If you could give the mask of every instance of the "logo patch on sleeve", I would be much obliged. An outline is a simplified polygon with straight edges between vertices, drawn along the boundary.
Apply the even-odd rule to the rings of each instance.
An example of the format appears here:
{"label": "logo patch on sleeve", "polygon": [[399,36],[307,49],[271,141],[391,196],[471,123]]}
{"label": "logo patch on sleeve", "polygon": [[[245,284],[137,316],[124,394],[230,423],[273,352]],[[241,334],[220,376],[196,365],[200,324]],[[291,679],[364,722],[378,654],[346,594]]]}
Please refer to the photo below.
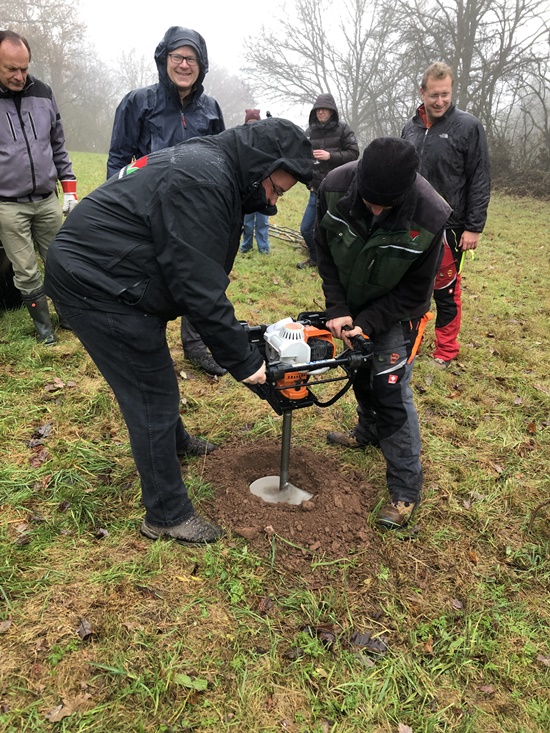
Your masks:
{"label": "logo patch on sleeve", "polygon": [[398,376],[395,374],[390,374],[388,377],[388,383],[391,384],[396,384],[398,381]]}

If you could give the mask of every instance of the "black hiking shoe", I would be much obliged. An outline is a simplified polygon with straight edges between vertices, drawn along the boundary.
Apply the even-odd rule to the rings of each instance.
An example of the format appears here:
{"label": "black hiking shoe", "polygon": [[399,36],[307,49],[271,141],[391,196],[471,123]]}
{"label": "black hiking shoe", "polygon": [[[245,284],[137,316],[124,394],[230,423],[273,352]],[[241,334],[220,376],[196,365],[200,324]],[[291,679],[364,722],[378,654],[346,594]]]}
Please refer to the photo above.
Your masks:
{"label": "black hiking shoe", "polygon": [[189,436],[189,439],[185,446],[177,450],[177,455],[181,458],[191,456],[196,456],[198,457],[208,455],[214,451],[217,447],[216,445],[194,436]]}
{"label": "black hiking shoe", "polygon": [[170,527],[160,527],[150,524],[144,519],[140,529],[142,535],[154,541],[160,538],[170,538],[175,539],[178,543],[186,545],[198,545],[212,543],[220,539],[223,533],[221,528],[212,524],[204,518],[198,515],[194,515],[178,525]]}
{"label": "black hiking shoe", "polygon": [[185,358],[196,368],[201,370],[211,376],[215,376],[219,377],[224,376],[227,372],[227,370],[220,366],[209,353],[201,353],[203,352],[192,355],[185,354]]}
{"label": "black hiking shoe", "polygon": [[304,261],[299,263],[296,265],[297,269],[316,268],[317,268],[317,263],[315,262],[310,258],[308,258],[308,259]]}
{"label": "black hiking shoe", "polygon": [[355,436],[354,431],[348,432],[329,432],[327,435],[327,443],[341,446],[352,449],[364,449],[370,445],[377,446],[380,444],[375,440],[364,442],[360,442]]}

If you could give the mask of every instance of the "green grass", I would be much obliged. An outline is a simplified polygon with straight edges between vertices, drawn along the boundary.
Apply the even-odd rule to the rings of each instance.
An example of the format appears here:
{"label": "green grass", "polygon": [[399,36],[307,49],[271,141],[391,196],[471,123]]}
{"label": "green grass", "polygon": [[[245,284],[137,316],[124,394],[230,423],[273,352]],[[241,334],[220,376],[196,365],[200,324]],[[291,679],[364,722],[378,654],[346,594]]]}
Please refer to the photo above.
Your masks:
{"label": "green grass", "polygon": [[[0,490],[0,728],[6,731],[199,732],[394,733],[402,723],[417,733],[541,733],[549,729],[549,506],[534,509],[550,496],[549,264],[546,249],[550,203],[493,195],[488,225],[475,258],[464,267],[464,319],[460,360],[450,371],[433,373],[427,358],[434,333],[429,331],[415,367],[414,389],[422,427],[425,497],[416,534],[378,533],[377,557],[368,549],[340,560],[312,558],[308,572],[298,576],[283,569],[284,540],[274,536],[270,558],[257,557],[244,539],[230,536],[216,546],[193,551],[166,542],[148,543],[137,532],[142,513],[138,482],[124,425],[111,394],[72,334],[61,333],[59,345],[48,350],[35,344],[28,316],[22,311],[1,315]],[[273,237],[269,261],[253,255],[237,258],[229,291],[240,319],[263,324],[324,303],[316,274],[295,269],[303,250]],[[193,431],[219,441],[242,436],[242,442],[278,437],[281,425],[267,406],[228,377],[211,386],[200,378],[182,380],[185,419]],[[324,433],[335,424],[352,427],[356,415],[353,400],[349,394],[329,410],[301,410],[295,443],[328,454],[384,489],[384,467],[373,453],[338,452],[324,444]],[[106,155],[73,155],[81,197],[103,181]],[[302,186],[286,195],[274,223],[297,229],[308,194]],[[189,464],[186,479],[198,507],[213,496],[197,461]],[[388,640],[388,653],[377,656],[348,645],[355,630]],[[53,425],[43,446],[29,447],[38,427]],[[168,329],[176,360],[182,356],[175,322]],[[83,640],[76,632],[85,618],[93,633]],[[66,716],[52,723],[47,716],[64,704]],[[330,643],[317,632],[332,628]],[[46,460],[32,460],[43,447]]]}

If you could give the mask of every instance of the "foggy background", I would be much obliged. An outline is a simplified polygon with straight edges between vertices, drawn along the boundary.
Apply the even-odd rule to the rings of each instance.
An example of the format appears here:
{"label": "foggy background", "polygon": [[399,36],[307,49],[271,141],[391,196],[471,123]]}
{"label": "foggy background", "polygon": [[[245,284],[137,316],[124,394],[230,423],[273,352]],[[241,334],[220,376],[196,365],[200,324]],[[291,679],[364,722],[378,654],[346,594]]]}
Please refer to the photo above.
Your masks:
{"label": "foggy background", "polygon": [[309,110],[319,93],[330,92],[335,97],[341,118],[355,130],[362,149],[374,136],[398,134],[419,103],[418,87],[424,70],[431,61],[445,60],[455,71],[454,100],[457,106],[477,116],[486,127],[495,184],[512,192],[548,196],[550,189],[550,0],[339,0],[290,0],[281,3],[208,0],[203,6],[181,10],[173,3],[157,2],[150,5],[124,0],[74,0],[71,4],[54,0],[0,0],[0,26],[25,34],[32,48],[31,73],[51,85],[61,110],[69,151],[108,152],[114,111],[121,98],[132,89],[159,81],[152,53],[169,25],[183,25],[201,32],[208,46],[210,70],[205,80],[205,90],[219,101],[227,127],[243,123],[245,108],[256,107],[306,127]]}

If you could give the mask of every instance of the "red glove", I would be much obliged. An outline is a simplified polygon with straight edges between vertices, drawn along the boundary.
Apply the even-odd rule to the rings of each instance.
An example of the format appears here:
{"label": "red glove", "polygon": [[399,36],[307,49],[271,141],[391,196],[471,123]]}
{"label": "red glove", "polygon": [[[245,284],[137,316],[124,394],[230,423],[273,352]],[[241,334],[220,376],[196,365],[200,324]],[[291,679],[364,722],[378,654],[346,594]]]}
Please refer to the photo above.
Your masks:
{"label": "red glove", "polygon": [[68,215],[75,207],[78,201],[76,193],[77,180],[73,179],[69,179],[67,180],[62,180],[61,182],[63,193],[63,203],[62,210],[64,214]]}

